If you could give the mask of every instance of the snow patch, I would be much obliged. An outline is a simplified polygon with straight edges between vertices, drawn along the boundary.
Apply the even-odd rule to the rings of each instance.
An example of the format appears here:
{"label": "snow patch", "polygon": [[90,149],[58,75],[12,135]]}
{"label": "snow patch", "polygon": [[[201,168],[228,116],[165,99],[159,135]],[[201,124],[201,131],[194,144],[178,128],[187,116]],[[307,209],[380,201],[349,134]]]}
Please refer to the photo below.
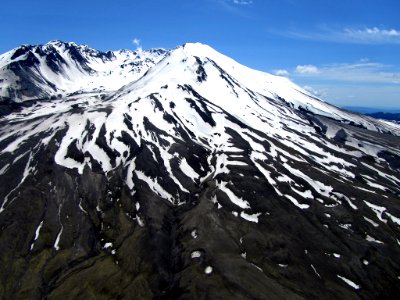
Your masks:
{"label": "snow patch", "polygon": [[360,289],[360,285],[358,285],[349,279],[339,275],[337,275],[337,277],[344,281],[347,284],[353,288],[357,290]]}
{"label": "snow patch", "polygon": [[258,223],[258,217],[262,214],[260,213],[250,214],[252,215],[245,213],[243,210],[240,214],[241,217],[246,220],[250,222],[257,223]]}
{"label": "snow patch", "polygon": [[295,198],[289,195],[283,195],[288,199],[296,206],[303,210],[303,209],[307,209],[311,206],[307,204],[302,204],[298,202]]}
{"label": "snow patch", "polygon": [[181,161],[180,165],[179,165],[183,173],[187,176],[193,180],[199,178],[199,174],[196,173],[193,169],[187,162],[185,158],[182,158]]}
{"label": "snow patch", "polygon": [[387,222],[387,220],[383,219],[382,214],[385,212],[386,208],[384,207],[379,206],[368,202],[364,200],[364,201],[371,209],[376,215],[378,219],[382,222],[386,224]]}
{"label": "snow patch", "polygon": [[243,209],[248,209],[250,208],[250,204],[245,200],[236,196],[231,190],[226,187],[228,183],[226,182],[222,182],[217,184],[218,188],[222,191],[227,195],[231,202]]}
{"label": "snow patch", "polygon": [[367,235],[366,238],[367,241],[376,243],[380,244],[384,244],[383,242],[376,239],[369,235]]}
{"label": "snow patch", "polygon": [[139,179],[147,183],[150,188],[151,189],[157,194],[161,197],[168,200],[172,203],[173,203],[173,196],[171,195],[162,188],[161,185],[159,185],[157,178],[151,179],[153,178],[148,177],[141,171],[135,171],[136,174]]}
{"label": "snow patch", "polygon": [[193,259],[202,257],[201,256],[201,252],[199,251],[194,251],[191,253],[191,258]]}

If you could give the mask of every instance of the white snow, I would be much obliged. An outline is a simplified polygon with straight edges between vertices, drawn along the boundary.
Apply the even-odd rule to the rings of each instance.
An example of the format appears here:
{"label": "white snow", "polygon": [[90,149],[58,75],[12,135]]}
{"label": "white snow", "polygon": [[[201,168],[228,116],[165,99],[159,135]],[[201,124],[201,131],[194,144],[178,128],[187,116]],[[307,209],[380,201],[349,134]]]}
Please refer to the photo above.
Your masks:
{"label": "white snow", "polygon": [[34,246],[35,241],[39,238],[40,232],[41,229],[43,225],[43,221],[41,221],[35,232],[35,235],[33,243],[31,245],[30,249],[32,250]]}
{"label": "white snow", "polygon": [[320,278],[321,278],[320,274],[319,274],[313,264],[311,264],[311,267],[316,275]]}
{"label": "white snow", "polygon": [[138,215],[136,215],[136,220],[138,224],[140,227],[144,227],[145,225],[144,220]]}
{"label": "white snow", "polygon": [[15,198],[12,198],[10,201],[9,198],[13,192],[17,190],[25,181],[28,176],[34,171],[34,167],[30,165],[34,154],[35,153],[31,152],[28,160],[25,166],[25,168],[23,173],[22,178],[15,188],[14,188],[5,196],[2,204],[0,208],[0,213],[2,213],[7,205],[11,204]]}
{"label": "white snow", "polygon": [[258,217],[262,214],[260,213],[250,214],[252,215],[245,213],[243,210],[240,214],[241,217],[246,220],[250,222],[258,223]]}
{"label": "white snow", "polygon": [[376,239],[369,235],[367,235],[366,238],[367,241],[376,243],[381,244],[385,244],[381,241]]}
{"label": "white snow", "polygon": [[299,170],[296,169],[292,167],[289,164],[285,163],[283,165],[289,172],[290,173],[307,181],[318,193],[327,197],[330,197],[330,192],[334,189],[330,186],[328,186],[319,181],[313,179],[303,173]]}
{"label": "white snow", "polygon": [[202,257],[201,256],[201,252],[199,251],[194,251],[191,253],[191,258],[193,259]]}
{"label": "white snow", "polygon": [[113,247],[113,243],[109,242],[108,242],[104,244],[103,249],[105,249],[112,248]]}
{"label": "white snow", "polygon": [[398,225],[400,225],[400,218],[396,217],[390,213],[386,211],[385,210],[385,214],[391,219],[391,221]]}
{"label": "white snow", "polygon": [[231,202],[243,209],[247,209],[250,208],[250,204],[245,200],[236,196],[231,190],[226,187],[227,186],[227,182],[222,182],[217,184],[218,188],[222,191],[227,195]]}
{"label": "white snow", "polygon": [[290,200],[293,204],[301,209],[308,209],[310,206],[307,204],[302,204],[298,202],[295,198],[289,195],[284,195],[286,198]]}
{"label": "white snow", "polygon": [[381,185],[368,180],[364,178],[364,179],[367,183],[367,185],[369,185],[371,187],[382,190],[382,191],[386,191],[386,188],[385,187]]}
{"label": "white snow", "polygon": [[350,199],[350,198],[343,194],[342,193],[334,192],[333,194],[339,198],[342,199],[344,199],[353,210],[358,210],[358,207],[355,205],[354,204]]}
{"label": "white snow", "polygon": [[4,165],[0,170],[0,175],[3,175],[8,169],[10,165],[10,163],[9,165],[8,163]]}
{"label": "white snow", "polygon": [[387,223],[387,220],[383,219],[382,215],[386,210],[386,208],[384,207],[379,206],[366,201],[365,199],[364,201],[371,209],[376,215],[379,220],[384,223]]}
{"label": "white snow", "polygon": [[345,277],[338,275],[337,276],[337,277],[344,281],[347,284],[353,288],[357,290],[360,289],[360,285],[358,285],[349,279]]}
{"label": "white snow", "polygon": [[339,224],[339,227],[344,228],[342,229],[350,230],[351,226],[351,224]]}
{"label": "white snow", "polygon": [[41,221],[35,232],[34,242],[35,241],[38,239],[40,232],[41,229],[43,225],[43,221]]}
{"label": "white snow", "polygon": [[161,185],[159,185],[157,178],[151,179],[153,178],[148,177],[141,171],[135,171],[136,174],[139,179],[142,180],[147,183],[150,188],[157,194],[165,199],[170,200],[168,201],[173,202],[173,196],[171,195],[162,188]]}
{"label": "white snow", "polygon": [[63,226],[62,226],[58,234],[57,235],[56,240],[54,244],[54,246],[53,246],[56,251],[60,250],[59,244],[60,240],[63,230]]}
{"label": "white snow", "polygon": [[180,167],[183,173],[187,176],[193,180],[199,178],[199,174],[196,173],[193,169],[187,162],[185,158],[182,158],[181,160]]}
{"label": "white snow", "polygon": [[379,227],[379,224],[378,224],[370,219],[364,216],[363,219],[364,217],[364,221],[365,220],[371,224],[375,227]]}
{"label": "white snow", "polygon": [[55,242],[53,246],[56,251],[60,250],[59,244],[61,237],[61,236],[63,232],[64,226],[62,223],[61,218],[61,212],[63,205],[61,204],[60,203],[58,213],[58,217],[59,223],[61,227],[57,235]]}
{"label": "white snow", "polygon": [[128,187],[131,191],[134,189],[133,175],[135,168],[135,159],[133,159],[129,164],[127,170],[127,174],[126,183]]}
{"label": "white snow", "polygon": [[253,263],[250,264],[253,266],[258,270],[263,273],[264,272],[262,268]]}
{"label": "white snow", "polygon": [[81,197],[78,205],[81,211],[85,213],[85,214],[89,214],[88,213],[82,206],[82,200],[83,200]]}
{"label": "white snow", "polygon": [[[375,172],[380,176],[390,181],[394,184],[396,185],[400,185],[400,179],[392,175],[389,175],[383,172],[377,168],[365,163],[366,162],[362,162],[363,165],[371,170]],[[388,150],[381,146],[381,149],[379,150]],[[396,151],[395,151],[393,152],[398,152]]]}
{"label": "white snow", "polygon": [[207,274],[211,274],[213,272],[213,268],[211,266],[207,266],[204,271],[206,275]]}

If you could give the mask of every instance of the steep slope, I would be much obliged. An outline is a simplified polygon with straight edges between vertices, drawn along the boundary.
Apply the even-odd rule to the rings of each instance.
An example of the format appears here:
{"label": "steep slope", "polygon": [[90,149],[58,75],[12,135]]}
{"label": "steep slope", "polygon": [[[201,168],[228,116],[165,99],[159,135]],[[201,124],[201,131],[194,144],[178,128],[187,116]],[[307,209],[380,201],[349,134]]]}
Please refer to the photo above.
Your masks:
{"label": "steep slope", "polygon": [[248,69],[205,45],[187,44],[166,53],[143,74],[133,76],[116,91],[71,95],[54,100],[43,99],[5,115],[0,121],[0,186],[0,254],[0,296],[6,299],[99,299],[149,299],[154,298],[177,299],[197,298],[228,299],[391,299],[399,292],[400,260],[400,127],[342,110],[313,97],[287,79]]}

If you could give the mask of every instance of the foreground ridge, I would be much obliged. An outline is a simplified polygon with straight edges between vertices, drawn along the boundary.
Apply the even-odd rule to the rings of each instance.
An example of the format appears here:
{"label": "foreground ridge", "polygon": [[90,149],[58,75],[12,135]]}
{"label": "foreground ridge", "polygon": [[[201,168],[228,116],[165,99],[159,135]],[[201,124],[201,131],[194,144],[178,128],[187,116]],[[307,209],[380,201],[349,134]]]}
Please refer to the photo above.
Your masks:
{"label": "foreground ridge", "polygon": [[399,292],[400,260],[400,136],[400,126],[345,111],[316,98],[287,79],[249,69],[203,44],[186,44],[173,50],[125,51],[102,52],[72,43],[54,41],[42,46],[22,46],[0,56],[1,95],[0,144],[0,201],[0,294],[2,298],[68,299],[104,297],[108,299],[166,298],[303,299],[390,299]]}

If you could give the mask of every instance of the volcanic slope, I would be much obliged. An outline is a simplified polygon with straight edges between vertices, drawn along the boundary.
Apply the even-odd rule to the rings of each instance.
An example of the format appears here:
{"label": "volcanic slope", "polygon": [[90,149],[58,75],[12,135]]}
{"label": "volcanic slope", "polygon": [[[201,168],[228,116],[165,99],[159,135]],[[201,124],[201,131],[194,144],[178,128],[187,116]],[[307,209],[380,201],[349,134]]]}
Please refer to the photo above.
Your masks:
{"label": "volcanic slope", "polygon": [[335,299],[393,299],[400,291],[400,127],[339,109],[314,97],[287,79],[252,70],[202,44],[186,44],[173,50],[164,52],[129,83],[121,79],[119,88],[96,90],[94,82],[90,90],[66,95],[58,99],[42,98],[11,109],[0,119],[0,296],[4,299]]}

